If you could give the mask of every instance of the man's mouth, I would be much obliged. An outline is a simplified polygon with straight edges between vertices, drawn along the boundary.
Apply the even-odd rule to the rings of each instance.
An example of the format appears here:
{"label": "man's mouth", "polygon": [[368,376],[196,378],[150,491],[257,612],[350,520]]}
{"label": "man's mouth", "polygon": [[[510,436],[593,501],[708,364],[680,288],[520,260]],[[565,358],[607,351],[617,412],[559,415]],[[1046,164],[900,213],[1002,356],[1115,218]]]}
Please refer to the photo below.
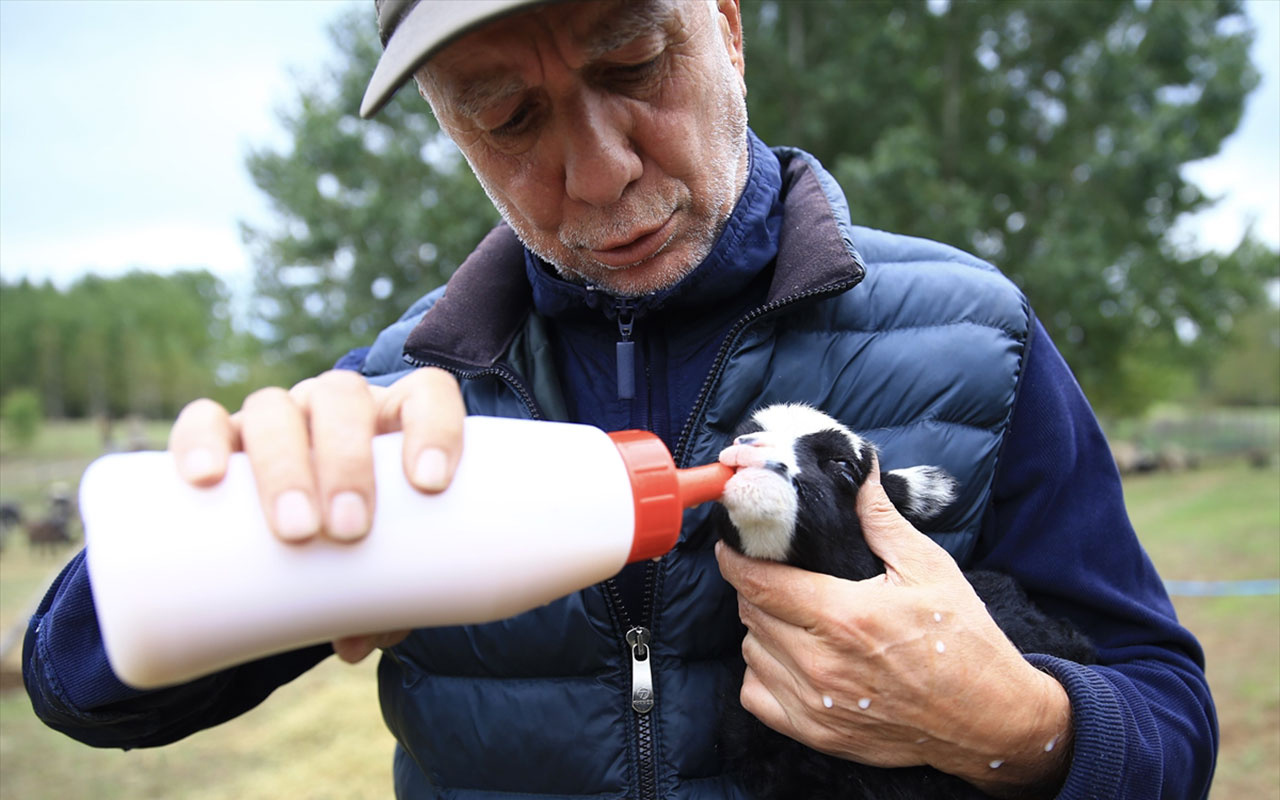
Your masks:
{"label": "man's mouth", "polygon": [[604,247],[590,250],[592,258],[610,269],[621,269],[633,266],[652,258],[666,248],[675,235],[674,213],[657,226],[641,232],[626,240],[606,243]]}

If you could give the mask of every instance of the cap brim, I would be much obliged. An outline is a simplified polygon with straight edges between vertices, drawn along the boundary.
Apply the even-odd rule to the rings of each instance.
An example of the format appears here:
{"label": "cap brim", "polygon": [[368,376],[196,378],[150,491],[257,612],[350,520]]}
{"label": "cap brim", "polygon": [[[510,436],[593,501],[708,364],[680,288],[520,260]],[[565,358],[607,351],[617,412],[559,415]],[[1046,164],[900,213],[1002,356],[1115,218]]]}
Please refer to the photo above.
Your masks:
{"label": "cap brim", "polygon": [[360,106],[360,117],[372,118],[419,67],[442,47],[461,35],[498,17],[547,1],[543,0],[420,0],[401,20],[387,44],[368,85]]}

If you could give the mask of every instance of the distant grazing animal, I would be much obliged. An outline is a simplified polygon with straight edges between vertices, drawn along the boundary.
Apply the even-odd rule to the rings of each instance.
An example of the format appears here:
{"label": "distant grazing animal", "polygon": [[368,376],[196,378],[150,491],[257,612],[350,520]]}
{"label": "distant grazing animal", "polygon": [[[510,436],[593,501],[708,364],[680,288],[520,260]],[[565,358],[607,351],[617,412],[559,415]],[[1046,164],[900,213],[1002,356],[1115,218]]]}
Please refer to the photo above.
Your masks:
{"label": "distant grazing animal", "polygon": [[2,549],[10,531],[21,524],[22,518],[20,506],[15,502],[5,501],[0,503],[0,549]]}
{"label": "distant grazing animal", "polygon": [[[828,416],[806,405],[773,405],[755,413],[734,445],[760,449],[747,452],[725,489],[717,526],[725,543],[747,556],[773,560],[851,580],[868,579],[884,572],[883,562],[866,545],[855,509],[855,499],[872,466],[876,447]],[[968,783],[928,767],[885,769],[863,765],[814,751],[770,729],[742,708],[736,696],[728,699],[721,729],[721,747],[727,766],[759,800],[849,800],[855,798],[978,798],[986,796]],[[995,620],[1020,651],[1051,654],[1081,663],[1094,662],[1093,645],[1068,623],[1050,618],[1034,606],[1010,576],[988,571],[972,571],[965,574]],[[880,479],[888,498],[917,529],[939,516],[956,497],[957,483],[946,471],[929,465],[884,472]]]}
{"label": "distant grazing animal", "polygon": [[20,507],[17,503],[6,501],[0,504],[0,530],[6,531],[20,524],[22,519]]}
{"label": "distant grazing animal", "polygon": [[74,515],[74,509],[69,489],[64,484],[55,484],[50,488],[49,495],[50,510],[47,517],[28,523],[26,527],[29,544],[33,551],[51,552],[60,546],[71,542],[70,524]]}

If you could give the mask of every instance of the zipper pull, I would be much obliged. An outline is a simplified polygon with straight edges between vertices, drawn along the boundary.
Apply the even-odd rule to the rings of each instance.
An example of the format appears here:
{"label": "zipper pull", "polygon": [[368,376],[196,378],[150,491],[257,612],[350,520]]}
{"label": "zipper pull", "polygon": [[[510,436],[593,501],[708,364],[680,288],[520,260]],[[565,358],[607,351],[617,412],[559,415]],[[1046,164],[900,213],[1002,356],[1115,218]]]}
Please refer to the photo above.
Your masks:
{"label": "zipper pull", "polygon": [[637,713],[646,714],[653,708],[655,700],[649,659],[650,655],[648,644],[650,640],[650,631],[643,627],[633,627],[626,634],[626,640],[631,647],[632,663],[632,689],[631,706]]}
{"label": "zipper pull", "polygon": [[629,301],[619,301],[617,318],[620,340],[616,344],[617,381],[618,397],[621,401],[634,399],[635,391],[634,371],[635,367],[634,355],[635,343],[631,340],[634,324],[634,309]]}

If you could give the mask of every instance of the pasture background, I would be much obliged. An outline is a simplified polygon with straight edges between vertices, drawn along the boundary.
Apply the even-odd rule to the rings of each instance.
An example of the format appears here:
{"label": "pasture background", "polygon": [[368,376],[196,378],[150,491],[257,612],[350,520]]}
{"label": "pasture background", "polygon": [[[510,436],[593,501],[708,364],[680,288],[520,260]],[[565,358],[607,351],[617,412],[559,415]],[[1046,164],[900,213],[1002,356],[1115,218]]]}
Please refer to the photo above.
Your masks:
{"label": "pasture background", "polygon": [[[276,798],[390,798],[392,744],[377,708],[375,656],[354,668],[332,659],[276,692],[263,706],[223,725],[164,748],[123,752],[90,749],[44,727],[34,716],[20,683],[20,641],[0,661],[0,799],[39,800],[46,798],[241,800]],[[1272,456],[1266,469],[1251,468],[1242,457],[1207,458],[1196,470],[1127,476],[1125,488],[1134,524],[1164,578],[1171,580],[1228,580],[1271,579],[1280,576],[1280,472],[1276,441],[1280,409],[1250,415],[1250,445],[1263,447]],[[1256,800],[1280,797],[1280,596],[1253,597],[1175,597],[1180,618],[1204,644],[1222,730],[1222,746],[1212,796],[1218,800],[1246,797]],[[29,517],[38,515],[49,483],[63,480],[72,486],[98,449],[98,434],[89,422],[49,422],[29,449],[14,453],[0,436],[0,497],[20,501]],[[31,553],[19,531],[13,531],[0,554],[0,631],[14,631],[73,548],[55,554]],[[167,423],[147,424],[141,431],[151,447],[163,447]],[[1196,426],[1181,426],[1181,437],[1195,439]]]}

